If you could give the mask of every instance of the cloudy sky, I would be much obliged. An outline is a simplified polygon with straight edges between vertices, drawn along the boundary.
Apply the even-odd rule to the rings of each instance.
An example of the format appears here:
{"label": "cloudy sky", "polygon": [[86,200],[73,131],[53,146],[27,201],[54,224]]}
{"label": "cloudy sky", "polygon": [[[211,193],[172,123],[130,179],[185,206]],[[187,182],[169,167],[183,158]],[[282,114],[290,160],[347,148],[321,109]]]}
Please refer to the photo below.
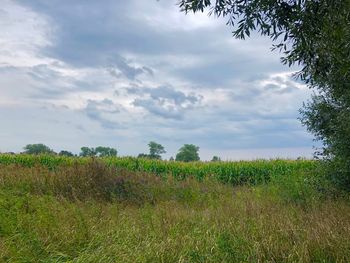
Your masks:
{"label": "cloudy sky", "polygon": [[201,159],[209,159],[215,154],[227,159],[311,156],[313,140],[297,120],[301,103],[309,98],[310,92],[304,85],[290,77],[296,71],[280,64],[278,53],[270,51],[271,41],[256,35],[245,41],[234,39],[224,20],[210,18],[205,14],[187,15],[180,13],[176,4],[177,0],[107,0],[102,2],[93,0],[17,0],[1,0],[0,13],[0,151],[20,151],[27,143],[44,143],[57,151],[64,149],[78,153],[81,146],[109,146],[117,148],[120,155],[136,155],[147,150],[147,142],[154,140],[164,145],[168,152],[165,157],[174,156],[182,144],[191,143],[199,145]]}

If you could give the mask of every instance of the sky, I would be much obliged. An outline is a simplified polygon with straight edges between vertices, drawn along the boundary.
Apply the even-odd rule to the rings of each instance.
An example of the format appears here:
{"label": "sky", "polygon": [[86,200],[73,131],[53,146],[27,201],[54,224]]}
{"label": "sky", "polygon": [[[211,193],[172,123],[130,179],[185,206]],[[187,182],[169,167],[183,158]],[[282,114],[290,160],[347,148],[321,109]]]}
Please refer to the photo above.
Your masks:
{"label": "sky", "polygon": [[102,2],[93,0],[1,0],[0,12],[0,152],[20,152],[26,144],[44,143],[56,151],[68,150],[78,154],[82,146],[96,147],[100,145],[116,148],[119,155],[135,155],[148,151],[147,142],[154,141],[162,144],[168,152],[163,157],[175,156],[182,144],[194,144],[200,146],[200,158],[207,161],[215,154],[225,160],[268,158],[281,158],[312,157],[314,139],[299,122],[299,109],[312,93],[303,83],[292,77],[299,68],[289,68],[280,63],[280,53],[271,51],[272,40],[254,34],[247,40],[234,39],[225,20],[202,14],[185,14],[180,12],[175,0],[106,0]]}

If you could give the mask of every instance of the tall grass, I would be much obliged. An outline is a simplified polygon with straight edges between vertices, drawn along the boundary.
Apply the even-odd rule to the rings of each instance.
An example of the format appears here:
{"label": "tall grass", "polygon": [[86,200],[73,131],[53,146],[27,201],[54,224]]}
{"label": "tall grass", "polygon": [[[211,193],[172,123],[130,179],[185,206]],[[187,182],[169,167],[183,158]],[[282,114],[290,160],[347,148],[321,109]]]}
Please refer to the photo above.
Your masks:
{"label": "tall grass", "polygon": [[206,177],[201,181],[191,177],[180,181],[168,176],[168,178],[112,167],[98,161],[60,166],[54,169],[41,165],[34,164],[29,167],[14,164],[0,165],[0,262],[350,262],[350,205],[347,199],[321,199],[311,193],[314,189],[311,184],[304,184],[305,176],[296,177],[289,174],[272,178],[270,183],[256,186],[232,186],[220,183],[214,178]]}
{"label": "tall grass", "polygon": [[[146,203],[153,204],[158,201],[171,198],[169,199],[190,203],[193,198],[207,200],[207,196],[212,193],[207,191],[210,186],[213,191],[213,183],[207,179],[205,184],[193,179],[191,180],[187,179],[179,181],[171,177],[167,179],[142,172],[131,172],[127,170],[108,166],[104,163],[96,159],[92,159],[84,164],[75,163],[71,166],[61,166],[52,171],[44,166],[36,165],[32,167],[24,167],[16,165],[8,165],[0,168],[0,186],[2,190],[11,191],[15,191],[15,193],[27,193],[35,195],[45,195],[53,196],[60,199],[66,199],[72,201],[80,201],[93,200],[105,202],[125,201],[129,204],[142,205]],[[191,187],[187,186],[190,181]],[[214,185],[219,186],[216,182]]]}

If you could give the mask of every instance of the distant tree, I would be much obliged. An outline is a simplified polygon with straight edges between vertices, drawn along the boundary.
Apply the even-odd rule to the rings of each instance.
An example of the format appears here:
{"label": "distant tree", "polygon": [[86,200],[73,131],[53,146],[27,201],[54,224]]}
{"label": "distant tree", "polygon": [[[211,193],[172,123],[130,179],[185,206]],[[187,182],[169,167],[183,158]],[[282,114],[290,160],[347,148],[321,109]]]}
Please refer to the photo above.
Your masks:
{"label": "distant tree", "polygon": [[85,147],[81,147],[81,151],[79,155],[82,157],[91,157],[96,156],[96,152],[94,148]]}
{"label": "distant tree", "polygon": [[150,158],[148,154],[140,153],[137,158]]}
{"label": "distant tree", "polygon": [[213,156],[212,160],[210,161],[213,162],[217,162],[221,161],[221,158],[217,156]]}
{"label": "distant tree", "polygon": [[185,144],[184,146],[179,149],[179,151],[176,156],[176,161],[181,161],[185,162],[198,161],[200,160],[198,152],[199,151],[199,147],[192,144]]}
{"label": "distant tree", "polygon": [[95,150],[95,154],[97,154],[97,156],[102,157],[110,157],[117,156],[117,150],[113,148],[108,147],[98,146]]}
{"label": "distant tree", "polygon": [[164,148],[161,144],[159,144],[153,141],[152,141],[148,143],[149,149],[149,158],[154,159],[161,159],[161,154],[167,153],[166,152]]}
{"label": "distant tree", "polygon": [[169,159],[169,161],[174,161],[175,160],[174,157],[171,156]]}
{"label": "distant tree", "polygon": [[74,153],[64,150],[61,151],[57,154],[60,156],[65,156],[72,157],[75,155],[73,154]]}
{"label": "distant tree", "polygon": [[29,144],[24,147],[24,153],[27,154],[32,154],[36,155],[41,154],[54,154],[54,151],[47,146],[43,144],[39,143],[40,144]]}

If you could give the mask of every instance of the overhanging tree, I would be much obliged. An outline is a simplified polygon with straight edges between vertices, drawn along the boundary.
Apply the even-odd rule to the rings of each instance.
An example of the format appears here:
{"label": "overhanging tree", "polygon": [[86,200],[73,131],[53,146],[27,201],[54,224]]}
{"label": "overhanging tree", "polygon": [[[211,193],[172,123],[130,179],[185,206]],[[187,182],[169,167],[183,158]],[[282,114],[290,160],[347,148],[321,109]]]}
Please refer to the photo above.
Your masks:
{"label": "overhanging tree", "polygon": [[250,36],[251,31],[257,30],[261,35],[270,37],[273,41],[273,49],[277,49],[283,53],[281,61],[290,66],[294,64],[300,65],[302,69],[296,75],[310,87],[314,89],[315,93],[311,99],[301,110],[301,121],[317,138],[323,142],[324,148],[319,152],[332,167],[332,178],[343,187],[350,190],[350,0],[179,0],[179,6],[183,12],[203,12],[208,9],[209,14],[228,18],[228,25],[233,26],[233,36],[242,39]]}

